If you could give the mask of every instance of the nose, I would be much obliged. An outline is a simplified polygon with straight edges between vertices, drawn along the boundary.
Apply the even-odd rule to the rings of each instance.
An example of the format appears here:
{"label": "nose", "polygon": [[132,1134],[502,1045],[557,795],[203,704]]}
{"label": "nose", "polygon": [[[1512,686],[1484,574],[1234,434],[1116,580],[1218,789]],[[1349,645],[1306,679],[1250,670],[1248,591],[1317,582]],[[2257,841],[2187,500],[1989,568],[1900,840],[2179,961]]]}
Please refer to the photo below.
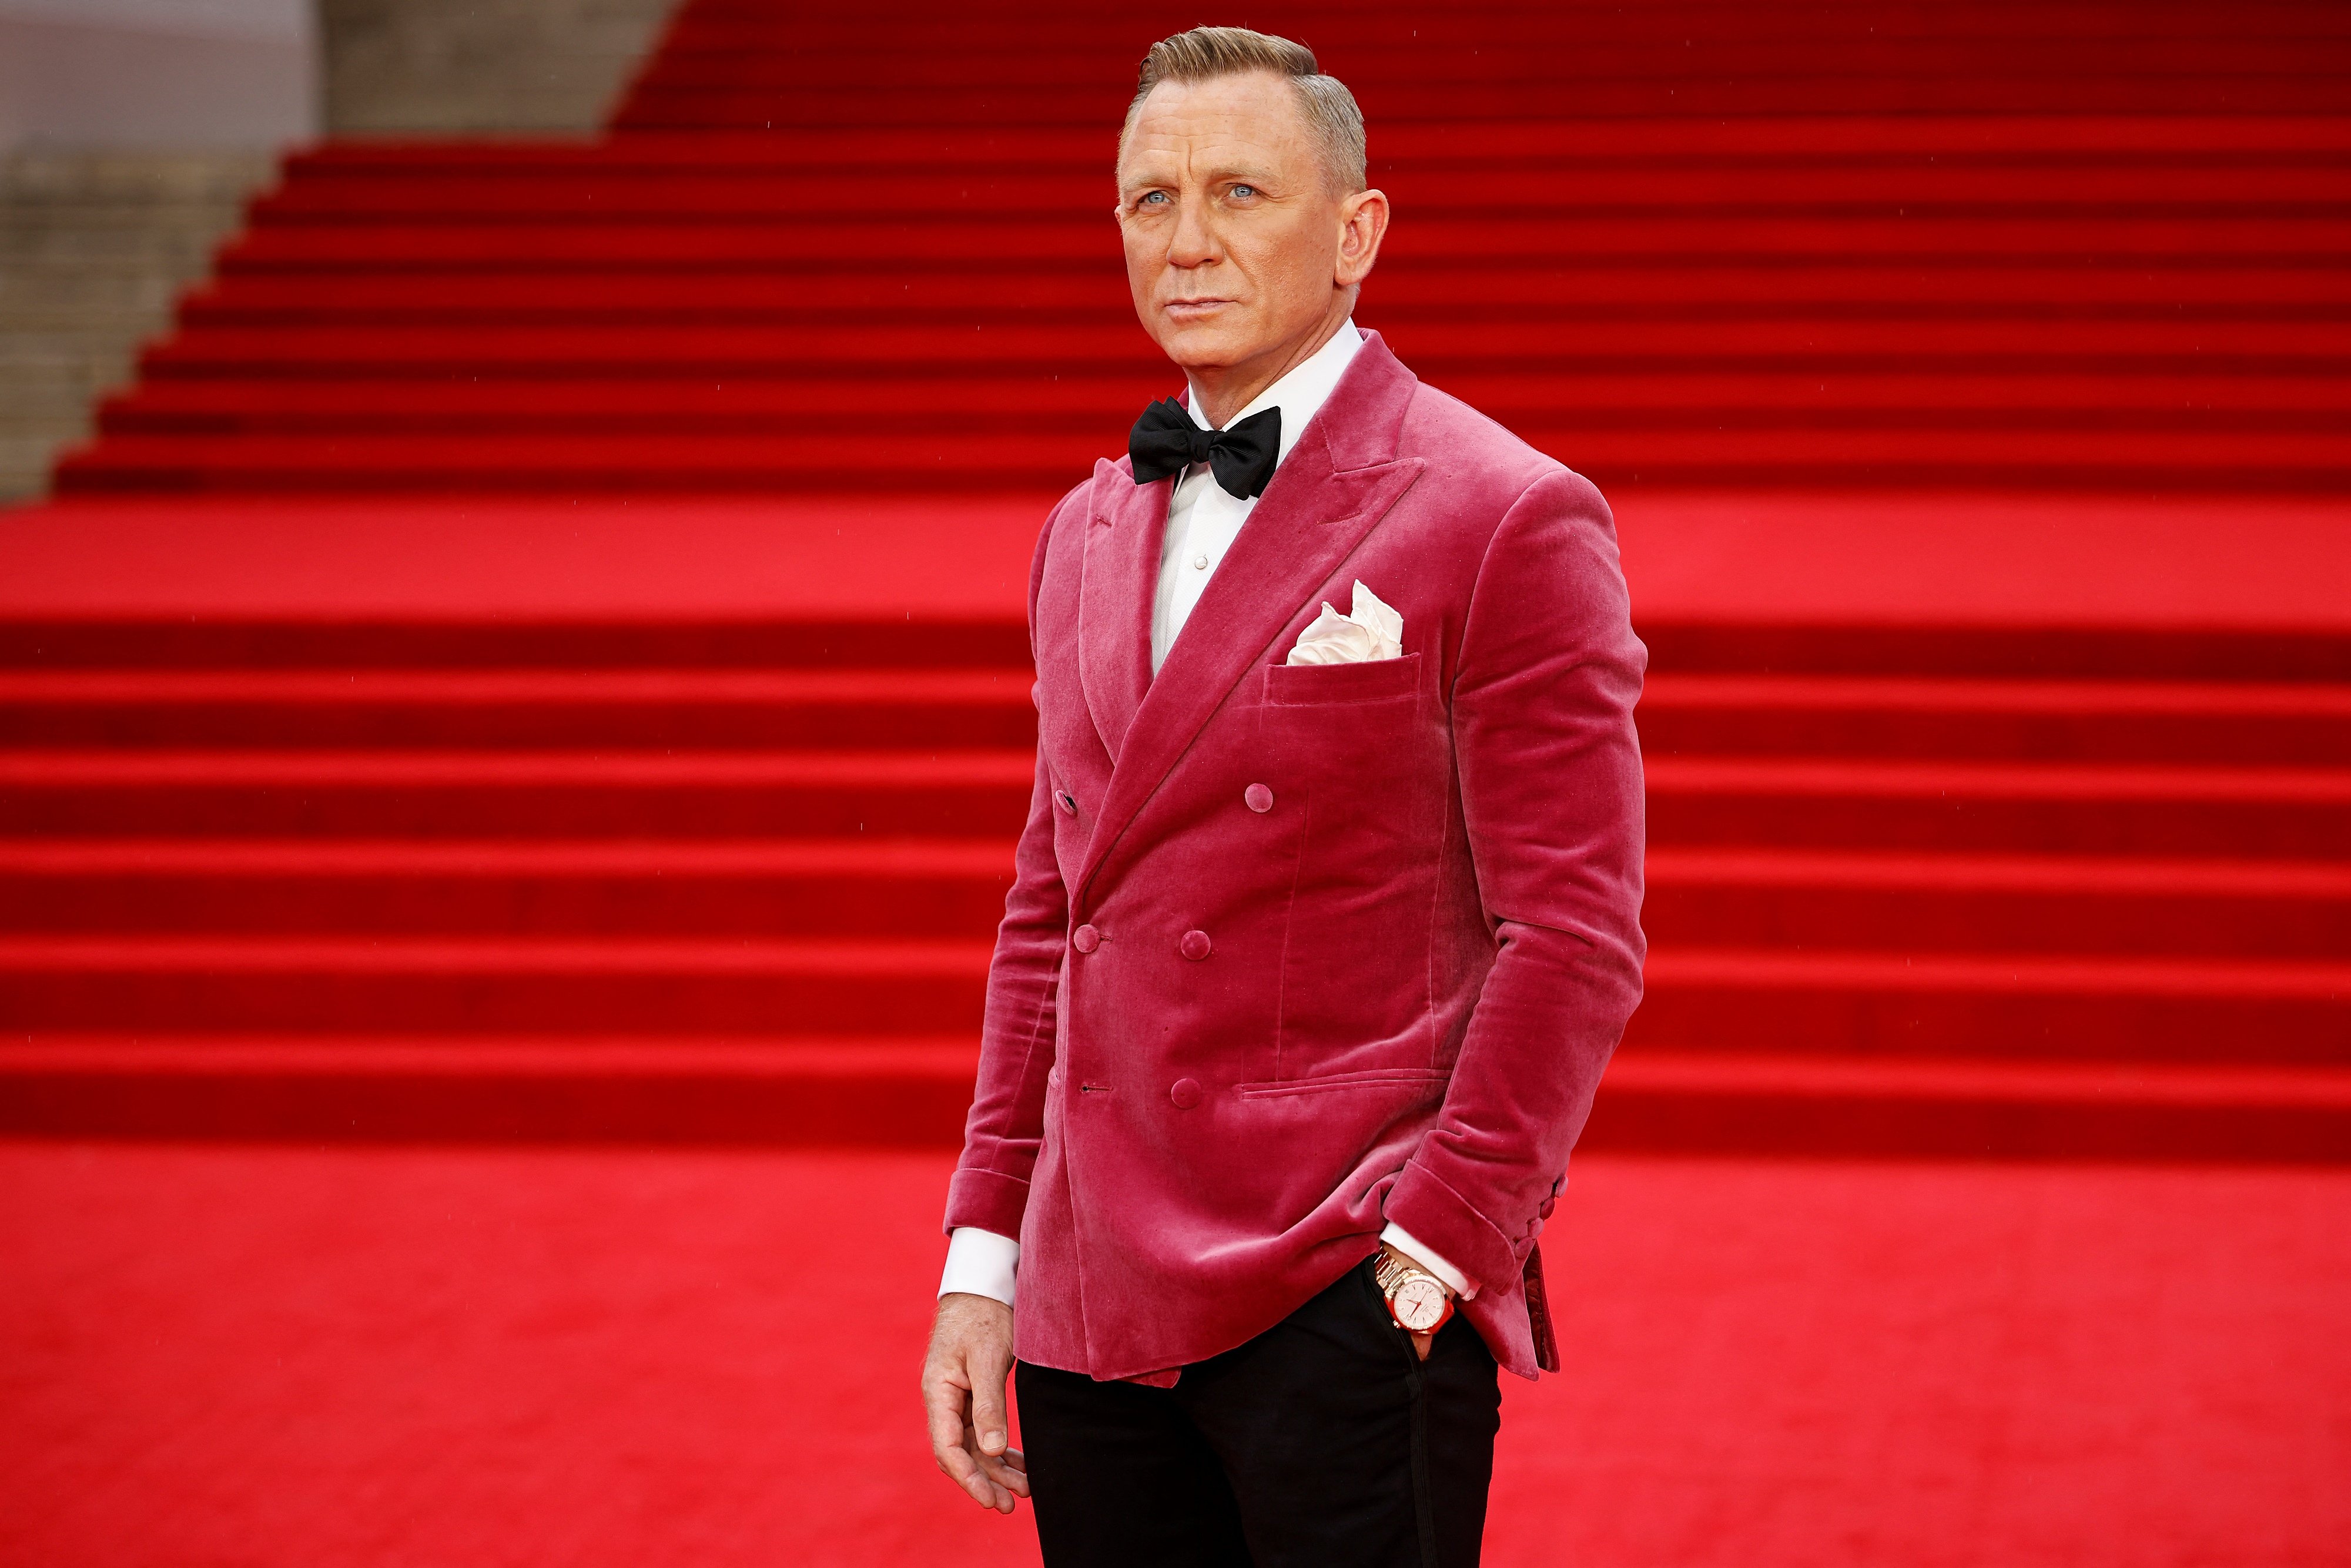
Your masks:
{"label": "nose", "polygon": [[1220,249],[1207,217],[1206,200],[1192,195],[1179,199],[1177,215],[1170,236],[1167,258],[1169,265],[1184,268],[1201,267],[1220,259]]}

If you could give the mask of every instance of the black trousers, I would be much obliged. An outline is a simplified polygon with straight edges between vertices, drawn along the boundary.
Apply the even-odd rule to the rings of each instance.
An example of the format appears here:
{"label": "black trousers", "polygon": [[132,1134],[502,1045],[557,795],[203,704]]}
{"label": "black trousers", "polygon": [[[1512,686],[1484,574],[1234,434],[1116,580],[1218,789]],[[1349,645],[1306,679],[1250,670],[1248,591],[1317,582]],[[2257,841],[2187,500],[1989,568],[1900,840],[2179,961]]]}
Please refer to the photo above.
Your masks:
{"label": "black trousers", "polygon": [[1439,1333],[1425,1364],[1388,1313],[1367,1260],[1279,1324],[1235,1350],[1186,1367],[1172,1390],[1110,1381],[1020,1363],[1015,1383],[1037,1526],[1047,1568],[1474,1568],[1479,1561],[1500,1403],[1496,1364],[1475,1330],[1458,1316]]}

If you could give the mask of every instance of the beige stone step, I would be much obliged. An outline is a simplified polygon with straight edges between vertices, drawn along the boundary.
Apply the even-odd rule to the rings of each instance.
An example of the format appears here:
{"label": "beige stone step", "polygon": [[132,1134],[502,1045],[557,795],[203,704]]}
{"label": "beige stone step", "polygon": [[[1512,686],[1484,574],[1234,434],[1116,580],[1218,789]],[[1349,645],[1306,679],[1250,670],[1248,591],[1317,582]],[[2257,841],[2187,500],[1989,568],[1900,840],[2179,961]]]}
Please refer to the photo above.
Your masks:
{"label": "beige stone step", "polygon": [[176,298],[187,284],[201,277],[220,243],[236,226],[248,197],[272,178],[277,160],[267,155],[39,150],[0,158],[0,501],[40,494],[57,452],[88,435],[96,399],[128,380],[140,346],[168,326]]}
{"label": "beige stone step", "polygon": [[677,0],[322,0],[320,11],[327,57],[326,89],[328,129],[332,135],[466,134],[591,132],[604,124],[643,57],[655,46]]}

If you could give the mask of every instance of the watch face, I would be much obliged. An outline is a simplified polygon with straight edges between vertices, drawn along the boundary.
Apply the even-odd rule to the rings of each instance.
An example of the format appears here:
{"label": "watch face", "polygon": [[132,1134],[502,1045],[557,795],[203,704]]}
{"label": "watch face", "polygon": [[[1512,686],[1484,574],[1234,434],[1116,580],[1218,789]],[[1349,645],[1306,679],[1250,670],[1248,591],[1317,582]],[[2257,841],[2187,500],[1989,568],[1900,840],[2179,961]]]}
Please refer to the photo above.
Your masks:
{"label": "watch face", "polygon": [[1445,1292],[1437,1281],[1424,1277],[1407,1280],[1398,1288],[1393,1299],[1394,1315],[1402,1326],[1412,1333],[1425,1333],[1433,1328],[1443,1317],[1446,1301]]}

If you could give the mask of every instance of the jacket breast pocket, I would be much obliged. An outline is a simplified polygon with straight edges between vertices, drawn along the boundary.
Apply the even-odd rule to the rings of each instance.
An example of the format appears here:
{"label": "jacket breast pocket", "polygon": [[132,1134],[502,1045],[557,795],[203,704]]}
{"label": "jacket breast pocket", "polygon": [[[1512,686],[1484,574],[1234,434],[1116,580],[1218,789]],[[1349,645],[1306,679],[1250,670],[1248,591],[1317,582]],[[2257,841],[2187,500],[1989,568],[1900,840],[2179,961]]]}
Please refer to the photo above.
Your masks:
{"label": "jacket breast pocket", "polygon": [[1269,666],[1259,722],[1277,809],[1301,812],[1300,852],[1282,962],[1275,1077],[1280,1080],[1431,1067],[1436,1051],[1431,1003],[1429,943],[1448,790],[1450,747],[1438,701],[1423,685],[1426,672],[1420,653],[1391,660],[1325,666]]}
{"label": "jacket breast pocket", "polygon": [[1265,701],[1269,706],[1282,707],[1403,701],[1417,697],[1423,656],[1416,652],[1397,658],[1325,665],[1270,665],[1266,672]]}

